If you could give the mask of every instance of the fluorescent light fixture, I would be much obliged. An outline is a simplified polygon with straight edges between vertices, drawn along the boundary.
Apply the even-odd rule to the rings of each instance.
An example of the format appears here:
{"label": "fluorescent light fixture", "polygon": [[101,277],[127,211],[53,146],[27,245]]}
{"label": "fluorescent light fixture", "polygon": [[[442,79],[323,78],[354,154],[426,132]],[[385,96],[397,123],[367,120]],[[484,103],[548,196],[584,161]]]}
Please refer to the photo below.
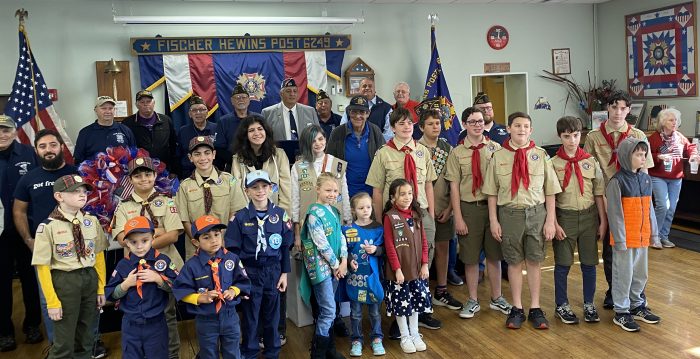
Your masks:
{"label": "fluorescent light fixture", "polygon": [[271,24],[288,25],[311,24],[344,25],[350,25],[358,23],[364,23],[365,18],[341,17],[271,17],[265,16],[257,17],[253,16],[249,17],[229,16],[118,16],[114,15],[114,23],[121,24],[219,24],[223,25],[236,24],[253,24],[267,25]]}

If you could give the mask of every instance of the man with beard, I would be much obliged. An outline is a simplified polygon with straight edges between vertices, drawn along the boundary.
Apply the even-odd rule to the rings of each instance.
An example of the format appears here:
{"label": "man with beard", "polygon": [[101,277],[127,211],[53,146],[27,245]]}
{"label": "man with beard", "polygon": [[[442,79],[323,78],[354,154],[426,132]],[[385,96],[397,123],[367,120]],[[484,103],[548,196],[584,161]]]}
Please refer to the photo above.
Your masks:
{"label": "man with beard", "polygon": [[4,218],[5,229],[0,237],[1,248],[0,253],[0,352],[15,350],[16,346],[14,326],[12,321],[13,305],[13,290],[12,282],[15,271],[19,274],[22,287],[25,316],[22,327],[26,336],[25,342],[32,344],[41,342],[43,337],[39,329],[41,318],[38,296],[38,285],[33,267],[31,265],[32,254],[22,241],[12,221],[11,211],[14,191],[19,179],[24,177],[37,163],[33,149],[28,145],[22,144],[16,141],[17,135],[16,125],[12,117],[0,115],[0,180],[3,184],[0,190],[0,194],[5,211]]}
{"label": "man with beard", "polygon": [[[483,112],[485,121],[483,134],[501,145],[509,138],[509,136],[505,127],[499,124],[494,121],[494,115],[493,106],[487,94],[483,92],[479,92],[475,98],[474,97],[473,107],[479,109]],[[460,141],[467,135],[467,131],[463,130],[459,137]]]}
{"label": "man with beard", "polygon": [[[57,131],[50,129],[43,129],[36,134],[34,142],[36,154],[39,159],[40,167],[36,167],[20,179],[14,192],[14,203],[12,209],[12,214],[17,232],[25,244],[24,249],[34,250],[34,235],[38,226],[47,218],[56,205],[53,193],[53,183],[60,177],[70,174],[77,174],[77,167],[65,163],[63,155],[63,150],[65,146],[63,139]],[[32,269],[31,276],[34,280],[33,293],[30,303],[35,303],[38,317],[39,305],[39,299],[38,286]],[[44,322],[49,342],[53,339],[53,323],[44,312]],[[45,301],[42,295],[42,308],[46,308]],[[25,306],[29,302],[25,298]],[[27,290],[23,287],[23,293]]]}
{"label": "man with beard", "polygon": [[241,121],[248,116],[253,115],[261,115],[248,110],[250,103],[250,96],[240,83],[237,83],[232,92],[231,101],[234,111],[219,118],[216,124],[216,134],[214,143],[216,150],[216,155],[215,164],[220,170],[229,171],[232,157],[231,150],[237,129]]}

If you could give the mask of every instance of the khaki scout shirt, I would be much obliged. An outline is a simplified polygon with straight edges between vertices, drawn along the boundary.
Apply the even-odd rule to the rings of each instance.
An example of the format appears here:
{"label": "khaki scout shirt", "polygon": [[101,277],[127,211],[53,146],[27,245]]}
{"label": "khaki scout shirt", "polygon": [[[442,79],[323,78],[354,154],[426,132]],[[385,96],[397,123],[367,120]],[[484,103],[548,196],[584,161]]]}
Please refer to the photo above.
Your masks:
{"label": "khaki scout shirt", "polygon": [[[219,219],[222,223],[226,223],[230,221],[235,213],[234,206],[234,200],[243,195],[235,177],[226,172],[218,172],[215,168],[208,179],[212,180],[208,183],[213,198],[211,210],[209,214]],[[176,204],[179,212],[180,218],[183,222],[193,222],[198,218],[205,215],[204,192],[203,186],[205,182],[199,173],[195,172],[195,179],[187,178],[181,182],[176,198]]]}
{"label": "khaki scout shirt", "polygon": [[[575,171],[572,169],[571,176],[568,185],[563,191],[556,195],[556,207],[561,209],[570,210],[582,210],[590,208],[595,203],[594,196],[603,196],[605,191],[603,176],[602,171],[597,161],[593,156],[586,159],[578,161],[577,165],[579,166],[583,179],[583,196],[581,193]],[[567,166],[569,166],[569,162],[555,155],[551,161],[562,189]]]}
{"label": "khaki scout shirt", "polygon": [[515,152],[503,148],[495,152],[489,164],[482,191],[486,195],[498,197],[497,205],[513,208],[526,208],[545,203],[545,196],[558,194],[561,189],[552,165],[545,150],[540,147],[535,147],[527,151],[528,168],[530,181],[528,188],[524,188],[522,181],[518,183],[518,191],[513,198],[511,194],[511,183]]}
{"label": "khaki scout shirt", "polygon": [[80,221],[82,233],[87,251],[87,256],[83,258],[79,257],[75,248],[71,222],[69,223],[49,218],[37,227],[32,261],[32,265],[49,265],[51,270],[71,271],[84,268],[94,267],[97,253],[104,251],[108,246],[106,236],[97,218],[88,214],[83,215],[80,211],[74,216],[66,213],[59,209],[59,210],[67,220],[71,221],[75,218]]}
{"label": "khaki scout shirt", "polygon": [[[366,184],[375,188],[379,188],[383,189],[383,203],[389,200],[389,188],[392,181],[401,178],[405,179],[404,170],[404,165],[405,153],[384,145],[376,152],[367,176]],[[425,185],[426,181],[435,181],[437,178],[435,171],[430,159],[430,151],[423,145],[412,140],[407,144],[412,150],[410,153],[414,160],[416,165],[417,175],[418,202],[421,208],[428,209],[428,203],[425,191]],[[404,145],[396,143],[396,147],[400,149]]]}
{"label": "khaki scout shirt", "polygon": [[[183,231],[184,229],[174,199],[160,195],[148,204],[155,218],[158,222],[157,228],[162,228],[166,233],[174,230]],[[126,222],[130,219],[141,215],[142,204],[145,200],[133,192],[130,200],[121,202],[116,209],[114,215],[114,224],[112,230],[114,237],[123,232]],[[184,264],[183,260],[173,243],[163,248],[156,248],[162,253],[168,256],[179,271]],[[147,217],[150,216],[146,210],[143,215]],[[125,247],[125,254],[129,252]],[[154,189],[151,194],[156,191]]]}
{"label": "khaki scout shirt", "polygon": [[[460,200],[467,202],[482,201],[487,199],[487,195],[481,192],[481,188],[477,189],[474,195],[472,192],[473,177],[472,168],[472,162],[473,150],[469,148],[472,144],[465,137],[465,143],[457,146],[449,155],[447,163],[447,171],[445,175],[445,179],[450,182],[459,182]],[[480,164],[482,179],[485,179],[488,166],[495,152],[502,148],[497,142],[489,140],[485,135],[482,142],[486,145],[479,150],[480,158]]]}
{"label": "khaki scout shirt", "polygon": [[[277,148],[275,154],[263,164],[262,170],[267,172],[271,181],[273,182],[272,191],[268,198],[275,204],[283,209],[288,213],[292,213],[291,208],[291,178],[289,161],[283,149]],[[235,178],[238,185],[243,193],[242,198],[234,198],[234,211],[238,211],[242,208],[247,207],[249,203],[249,199],[245,193],[245,178],[248,173],[257,170],[253,167],[247,166],[243,163],[239,161],[237,155],[233,155],[231,173]]]}
{"label": "khaki scout shirt", "polygon": [[424,141],[422,137],[418,142],[428,148],[431,155],[431,162],[435,170],[437,178],[433,183],[433,187],[435,210],[434,209],[436,216],[449,207],[450,203],[450,191],[449,184],[445,179],[446,165],[447,159],[452,149],[452,147],[445,139],[439,138],[436,147],[429,147]]}
{"label": "khaki scout shirt", "polygon": [[[615,163],[608,165],[612,156],[612,150],[606,141],[599,128],[591,131],[587,134],[584,146],[584,150],[597,159],[603,171],[604,181],[606,186],[612,176],[618,171]],[[613,130],[606,121],[605,125],[607,133],[612,135],[614,143],[618,143],[618,139],[622,133],[626,132],[629,124],[625,123],[619,130]],[[638,129],[633,127],[630,131],[628,136],[643,140],[648,142],[645,133]],[[654,168],[653,160],[650,152],[648,151],[645,166],[647,168]]]}

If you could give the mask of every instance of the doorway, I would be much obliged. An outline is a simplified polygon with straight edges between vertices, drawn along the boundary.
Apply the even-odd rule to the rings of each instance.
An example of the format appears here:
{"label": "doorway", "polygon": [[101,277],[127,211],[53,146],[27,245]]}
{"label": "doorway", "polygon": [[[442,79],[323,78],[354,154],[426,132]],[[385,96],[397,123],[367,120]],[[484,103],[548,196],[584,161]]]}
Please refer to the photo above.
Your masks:
{"label": "doorway", "polygon": [[514,112],[521,111],[527,113],[529,108],[528,93],[528,84],[527,73],[494,73],[492,74],[478,74],[470,75],[471,98],[474,98],[478,92],[485,92],[488,96],[492,103],[494,111],[494,121],[499,124],[506,125],[508,115]]}

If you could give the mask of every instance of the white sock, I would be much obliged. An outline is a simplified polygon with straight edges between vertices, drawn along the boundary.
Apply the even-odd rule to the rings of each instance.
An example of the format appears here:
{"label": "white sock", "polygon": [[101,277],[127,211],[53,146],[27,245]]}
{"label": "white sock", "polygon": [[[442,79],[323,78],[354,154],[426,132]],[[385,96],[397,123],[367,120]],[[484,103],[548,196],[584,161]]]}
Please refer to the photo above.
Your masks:
{"label": "white sock", "polygon": [[409,318],[409,330],[411,335],[413,336],[417,336],[419,332],[418,331],[418,314],[417,312],[413,312],[411,316]]}
{"label": "white sock", "polygon": [[410,335],[409,332],[409,328],[407,322],[407,317],[405,316],[397,316],[396,319],[398,326],[400,331],[401,337],[407,337]]}

